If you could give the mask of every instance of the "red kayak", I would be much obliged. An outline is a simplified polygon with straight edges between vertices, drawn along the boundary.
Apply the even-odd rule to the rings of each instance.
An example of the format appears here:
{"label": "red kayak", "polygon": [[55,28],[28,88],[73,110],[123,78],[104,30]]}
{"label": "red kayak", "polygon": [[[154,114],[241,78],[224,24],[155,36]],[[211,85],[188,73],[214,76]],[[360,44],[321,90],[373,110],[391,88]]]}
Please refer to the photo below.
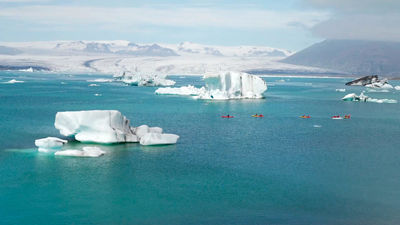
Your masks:
{"label": "red kayak", "polygon": [[223,118],[234,118],[234,116],[220,116]]}

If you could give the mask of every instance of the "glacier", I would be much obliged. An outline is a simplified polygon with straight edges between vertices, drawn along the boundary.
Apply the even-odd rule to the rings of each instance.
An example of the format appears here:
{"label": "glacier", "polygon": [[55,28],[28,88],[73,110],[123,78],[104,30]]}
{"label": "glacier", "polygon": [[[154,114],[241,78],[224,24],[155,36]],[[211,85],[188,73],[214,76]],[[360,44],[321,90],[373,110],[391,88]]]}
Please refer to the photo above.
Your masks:
{"label": "glacier", "polygon": [[41,152],[48,152],[57,150],[61,149],[61,147],[69,141],[61,139],[60,138],[52,137],[46,137],[48,138],[44,138],[35,140],[35,144],[38,148],[38,151]]}
{"label": "glacier", "polygon": [[176,139],[172,140],[169,135],[161,133],[164,131],[159,127],[150,127],[146,125],[135,127],[130,126],[130,121],[120,112],[116,110],[90,110],[88,111],[75,111],[57,112],[55,120],[55,127],[59,130],[61,135],[74,137],[77,141],[84,142],[89,142],[107,144],[115,143],[138,142],[149,133],[156,134],[161,134],[161,136],[167,138],[160,138],[163,140],[168,140],[168,143],[160,141],[160,139],[158,135],[147,137],[146,138],[145,144],[152,143],[152,145],[163,144],[175,144],[180,136],[176,135]]}
{"label": "glacier", "polygon": [[192,86],[185,86],[177,88],[160,88],[155,91],[156,94],[166,94],[187,95],[191,95],[195,96],[200,99],[226,100],[231,99],[252,99],[263,98],[263,94],[267,89],[267,85],[265,81],[261,78],[255,75],[251,75],[243,72],[228,71],[228,72],[211,73],[203,76],[203,79],[205,83],[205,86],[201,88],[196,88]]}
{"label": "glacier", "polygon": [[34,71],[46,70],[50,72],[71,73],[87,73],[114,74],[124,70],[133,72],[138,71],[144,73],[178,75],[202,75],[207,72],[224,70],[225,71],[275,71],[289,73],[325,73],[331,71],[319,68],[293,65],[280,62],[280,60],[293,53],[286,50],[262,46],[211,46],[187,42],[178,44],[139,44],[126,41],[49,41],[45,42],[3,42],[1,45],[16,49],[21,53],[16,55],[0,55],[0,66],[4,66],[19,69],[32,67]]}

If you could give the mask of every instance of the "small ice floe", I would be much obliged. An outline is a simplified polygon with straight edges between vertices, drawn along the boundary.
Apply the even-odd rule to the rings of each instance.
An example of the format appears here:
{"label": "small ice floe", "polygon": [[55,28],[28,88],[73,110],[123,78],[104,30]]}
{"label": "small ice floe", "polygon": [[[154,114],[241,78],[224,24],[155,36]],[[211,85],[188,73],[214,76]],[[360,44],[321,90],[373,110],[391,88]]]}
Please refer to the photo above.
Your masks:
{"label": "small ice floe", "polygon": [[323,126],[321,125],[313,125],[314,128],[321,128]]}
{"label": "small ice floe", "polygon": [[4,83],[9,84],[21,83],[24,83],[24,81],[20,81],[15,79],[12,79],[6,82],[2,82]]}
{"label": "small ice floe", "polygon": [[60,138],[52,137],[46,137],[48,138],[44,138],[35,140],[35,144],[38,148],[38,151],[41,152],[45,152],[56,151],[60,149],[61,149],[61,147],[69,141],[61,139]]}
{"label": "small ice floe", "polygon": [[26,69],[21,69],[18,71],[25,72],[34,72],[34,69],[31,67],[30,67]]}
{"label": "small ice floe", "polygon": [[287,82],[283,79],[279,79],[281,80],[277,80],[277,82]]}
{"label": "small ice floe", "polygon": [[98,157],[104,155],[106,152],[102,150],[98,147],[83,147],[83,150],[73,150],[75,149],[59,151],[55,152],[55,155],[61,156],[65,156],[82,157]]}
{"label": "small ice floe", "polygon": [[143,145],[159,145],[176,144],[176,143],[179,138],[179,136],[174,134],[166,134],[150,132],[151,133],[146,133],[145,135],[140,138],[140,144]]}
{"label": "small ice floe", "polygon": [[336,89],[336,92],[345,92],[347,90],[345,89]]}
{"label": "small ice floe", "polygon": [[400,86],[395,86],[394,89],[396,90],[400,90]]}
{"label": "small ice floe", "polygon": [[352,93],[348,94],[341,99],[344,101],[348,101],[365,102],[384,103],[397,103],[397,100],[391,99],[377,99],[366,96],[363,92],[358,96],[354,93]]}
{"label": "small ice floe", "polygon": [[96,93],[95,92],[94,96],[102,96],[102,94]]}
{"label": "small ice floe", "polygon": [[66,85],[64,84],[68,84],[65,82],[61,82],[61,84]]}
{"label": "small ice floe", "polygon": [[98,78],[100,79],[88,80],[86,81],[89,82],[94,82],[101,83],[114,82],[112,81],[114,80],[110,79]]}
{"label": "small ice floe", "polygon": [[92,84],[87,85],[90,87],[95,87],[100,86],[100,85],[92,83]]}
{"label": "small ice floe", "polygon": [[386,93],[391,92],[387,89],[369,89],[369,88],[365,91],[369,92],[373,92],[376,93],[377,92]]}

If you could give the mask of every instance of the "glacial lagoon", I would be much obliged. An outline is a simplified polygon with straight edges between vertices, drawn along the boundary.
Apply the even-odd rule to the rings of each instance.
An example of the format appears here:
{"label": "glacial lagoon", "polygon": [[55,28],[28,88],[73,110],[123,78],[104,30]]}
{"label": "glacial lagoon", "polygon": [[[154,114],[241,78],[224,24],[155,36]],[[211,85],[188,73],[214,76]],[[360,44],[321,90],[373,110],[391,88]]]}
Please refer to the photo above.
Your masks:
{"label": "glacial lagoon", "polygon": [[[400,156],[400,104],[382,104],[367,102],[345,102],[340,99],[346,94],[366,90],[365,94],[378,99],[386,98],[400,101],[400,91],[392,89],[387,92],[368,91],[363,87],[348,87],[343,85],[352,78],[340,78],[334,79],[265,77],[268,87],[264,99],[219,101],[193,99],[189,96],[155,95],[156,87],[135,87],[113,82],[105,82],[90,86],[90,80],[110,77],[99,75],[82,75],[12,72],[2,71],[0,75],[0,181],[0,215],[3,224],[374,224],[397,224],[400,220]],[[146,124],[163,128],[165,132],[177,134],[181,137],[176,145],[154,146],[142,146],[136,143],[105,145],[69,142],[65,148],[98,147],[107,153],[99,158],[76,158],[59,156],[38,152],[34,144],[35,139],[51,136],[63,138],[54,127],[55,114],[60,111],[89,110],[120,110],[135,126]],[[178,86],[194,85],[198,87],[203,85],[201,77],[171,76]],[[352,114],[350,120],[332,120],[330,116]],[[235,115],[231,120],[220,117],[226,114]],[[252,118],[255,113],[263,114],[265,118]],[[13,79],[24,83],[3,83]],[[300,119],[300,115],[310,115],[311,119]],[[398,81],[389,81],[394,85],[400,85]],[[345,88],[345,92],[335,91]]]}

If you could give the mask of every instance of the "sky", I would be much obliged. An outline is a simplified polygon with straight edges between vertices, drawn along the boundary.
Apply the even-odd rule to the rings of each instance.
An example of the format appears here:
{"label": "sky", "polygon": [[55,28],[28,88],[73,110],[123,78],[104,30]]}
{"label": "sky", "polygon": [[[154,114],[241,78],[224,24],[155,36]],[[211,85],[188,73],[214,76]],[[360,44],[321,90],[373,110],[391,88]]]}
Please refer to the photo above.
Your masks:
{"label": "sky", "polygon": [[133,0],[71,0],[67,1],[55,0],[0,0],[0,41],[43,41],[66,40],[127,40],[139,43],[178,43],[186,41],[205,44],[218,45],[261,45],[282,48],[294,51],[300,50],[325,39],[356,39],[394,41],[400,40],[400,4],[400,0],[246,0],[204,0],[200,1],[188,0],[149,0],[145,1]]}

